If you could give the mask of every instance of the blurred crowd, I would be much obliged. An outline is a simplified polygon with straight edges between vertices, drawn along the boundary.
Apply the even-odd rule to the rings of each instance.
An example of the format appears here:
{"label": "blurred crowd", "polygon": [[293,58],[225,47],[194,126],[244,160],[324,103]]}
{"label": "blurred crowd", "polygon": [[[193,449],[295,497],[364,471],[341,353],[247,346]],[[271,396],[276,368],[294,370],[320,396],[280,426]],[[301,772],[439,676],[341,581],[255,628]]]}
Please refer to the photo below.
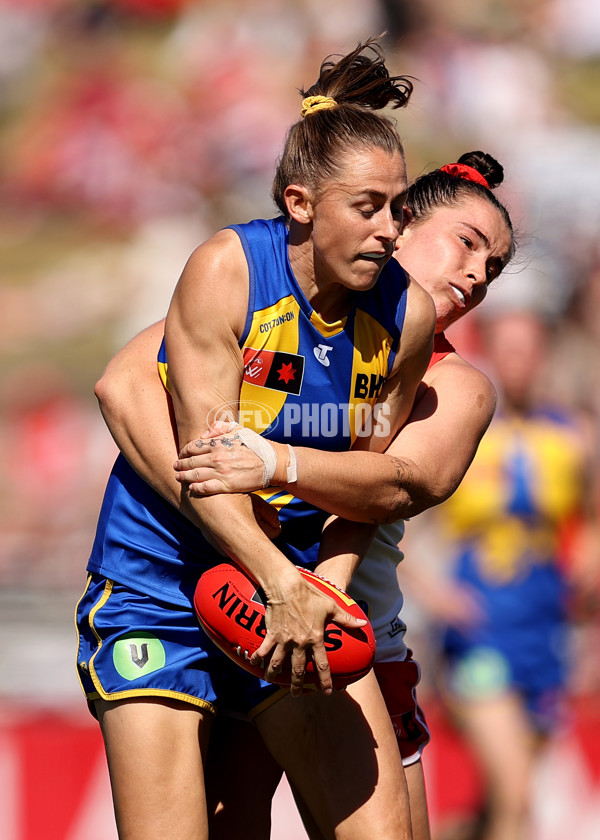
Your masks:
{"label": "blurred crowd", "polygon": [[[0,430],[3,469],[0,484],[0,585],[78,586],[99,498],[113,452],[93,400],[92,386],[110,355],[140,328],[165,314],[174,284],[192,247],[224,224],[275,213],[268,193],[274,166],[287,126],[298,117],[298,88],[312,82],[321,59],[382,31],[391,69],[415,78],[415,91],[409,108],[397,116],[411,175],[452,160],[471,147],[491,152],[506,166],[505,197],[517,224],[521,248],[511,274],[499,282],[498,295],[524,300],[552,320],[555,336],[554,388],[562,400],[586,408],[597,424],[600,417],[597,355],[600,338],[595,304],[600,294],[600,254],[596,234],[600,221],[600,164],[597,153],[600,130],[600,14],[595,0],[420,0],[303,0],[0,0],[0,255],[2,259]],[[460,348],[469,353],[468,334]]]}
{"label": "blurred crowd", "polygon": [[[600,201],[600,100],[600,13],[594,0],[421,0],[329,0],[326,8],[316,0],[218,0],[0,0],[0,98],[2,306],[0,310],[1,383],[0,586],[79,586],[98,502],[114,450],[93,401],[93,384],[112,353],[139,329],[165,313],[175,281],[192,247],[223,224],[275,213],[268,194],[275,161],[288,125],[297,118],[300,86],[310,84],[323,57],[386,30],[384,41],[392,70],[413,76],[416,88],[409,108],[397,116],[411,175],[452,160],[468,149],[481,148],[494,154],[506,167],[504,195],[517,224],[520,247],[514,266],[490,294],[486,308],[509,302],[534,308],[552,324],[554,352],[550,375],[554,398],[585,411],[596,426],[600,423],[600,330],[596,304],[600,299]],[[470,327],[455,338],[463,353],[478,352]]]}
{"label": "blurred crowd", "polygon": [[[412,175],[449,161],[472,147],[491,152],[506,166],[505,197],[517,224],[520,247],[514,267],[490,294],[486,307],[510,300],[536,309],[553,323],[555,355],[551,373],[555,397],[587,411],[600,424],[599,343],[600,252],[596,232],[600,224],[600,101],[600,12],[592,0],[486,0],[475,5],[459,0],[330,0],[325,8],[316,0],[219,0],[0,0],[0,98],[2,306],[0,312],[2,478],[0,486],[0,585],[78,586],[99,499],[113,451],[92,397],[93,384],[111,354],[140,328],[164,315],[179,272],[193,247],[223,224],[275,213],[269,195],[271,177],[287,126],[298,117],[298,88],[311,83],[321,59],[386,30],[384,42],[392,69],[415,78],[413,101],[397,118]],[[473,339],[468,332],[457,339],[464,353],[472,352]]]}
{"label": "blurred crowd", "polygon": [[[585,456],[591,475],[586,502],[592,521],[600,508],[600,244],[600,4],[589,0],[288,0],[0,0],[0,255],[2,262],[0,329],[0,590],[79,591],[105,482],[116,451],[93,399],[93,385],[111,355],[141,328],[164,315],[180,270],[193,247],[225,224],[276,214],[269,195],[274,166],[288,125],[298,118],[300,88],[313,82],[321,59],[385,31],[383,41],[391,70],[413,77],[415,90],[407,111],[393,113],[405,143],[410,176],[455,160],[464,151],[479,149],[492,153],[506,167],[502,195],[516,223],[519,248],[515,263],[490,291],[481,320],[458,326],[450,337],[462,353],[492,372],[485,340],[486,317],[517,308],[542,319],[547,337],[546,364],[536,386],[558,408],[584,419],[590,443]],[[573,600],[572,620],[579,652],[572,684],[579,690],[600,692],[592,656],[599,643],[597,554],[590,543],[576,571],[583,595]],[[444,557],[442,524],[433,514],[409,525],[408,552],[434,571],[428,590],[434,593]],[[418,656],[428,662],[435,608],[421,601],[413,580],[414,603],[407,606]]]}

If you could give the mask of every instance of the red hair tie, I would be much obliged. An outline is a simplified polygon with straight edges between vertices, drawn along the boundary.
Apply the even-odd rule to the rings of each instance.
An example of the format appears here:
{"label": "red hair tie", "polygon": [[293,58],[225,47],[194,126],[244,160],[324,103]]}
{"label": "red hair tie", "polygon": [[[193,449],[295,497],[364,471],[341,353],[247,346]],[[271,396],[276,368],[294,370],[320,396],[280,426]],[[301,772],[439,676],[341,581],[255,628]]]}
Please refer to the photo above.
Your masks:
{"label": "red hair tie", "polygon": [[453,163],[442,166],[439,170],[453,176],[477,183],[489,189],[489,183],[476,169],[468,165],[457,163]]}

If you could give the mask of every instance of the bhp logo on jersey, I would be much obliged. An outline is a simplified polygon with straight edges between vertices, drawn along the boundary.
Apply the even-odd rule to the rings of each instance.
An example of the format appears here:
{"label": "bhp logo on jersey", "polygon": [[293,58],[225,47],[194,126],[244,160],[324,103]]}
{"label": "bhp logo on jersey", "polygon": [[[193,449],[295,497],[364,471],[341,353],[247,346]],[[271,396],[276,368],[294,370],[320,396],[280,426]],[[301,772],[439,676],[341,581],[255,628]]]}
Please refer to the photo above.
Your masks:
{"label": "bhp logo on jersey", "polygon": [[385,377],[381,375],[360,373],[356,375],[354,391],[354,399],[369,399],[378,397],[385,382]]}
{"label": "bhp logo on jersey", "polygon": [[247,347],[244,351],[244,366],[243,381],[263,387],[291,394],[299,395],[301,391],[304,371],[305,359],[302,355],[278,351],[260,350]]}

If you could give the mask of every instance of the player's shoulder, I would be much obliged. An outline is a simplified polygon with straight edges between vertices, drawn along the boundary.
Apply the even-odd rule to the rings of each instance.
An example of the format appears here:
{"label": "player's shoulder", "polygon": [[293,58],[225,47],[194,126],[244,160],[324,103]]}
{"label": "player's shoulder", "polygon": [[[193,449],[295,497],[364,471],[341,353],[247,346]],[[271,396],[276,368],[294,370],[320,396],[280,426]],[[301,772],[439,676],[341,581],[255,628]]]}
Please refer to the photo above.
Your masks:
{"label": "player's shoulder", "polygon": [[425,335],[433,337],[436,320],[436,313],[434,301],[430,294],[411,276],[407,275],[408,280],[407,297],[407,308],[402,340],[406,341]]}
{"label": "player's shoulder", "polygon": [[232,230],[223,230],[216,233],[195,248],[188,258],[175,289],[167,317],[166,332],[176,324],[185,324],[187,330],[199,335],[201,330],[206,337],[214,335],[225,335],[224,329],[228,324],[231,328],[231,334],[238,337],[242,334],[247,315],[249,296],[249,271],[239,239]]}
{"label": "player's shoulder", "polygon": [[431,356],[436,319],[435,305],[429,293],[412,278],[407,274],[408,281],[406,313],[403,326],[401,343],[395,366],[397,370],[405,361],[418,360],[419,367],[425,368]]}
{"label": "player's shoulder", "polygon": [[463,399],[473,395],[483,402],[493,411],[496,405],[497,397],[496,389],[489,377],[484,372],[453,350],[428,369],[424,377],[424,382],[429,386],[434,386],[438,392],[442,389],[449,391],[456,389],[456,393]]}
{"label": "player's shoulder", "polygon": [[203,242],[198,245],[192,252],[186,264],[186,270],[195,271],[203,267],[208,263],[220,266],[225,264],[230,265],[232,261],[243,261],[243,251],[239,237],[232,229],[226,228],[216,232]]}
{"label": "player's shoulder", "polygon": [[[239,238],[233,230],[224,229],[217,232],[196,247],[189,257],[182,273],[181,283],[191,288],[193,295],[210,295],[214,299],[232,302],[232,296],[243,298],[247,293],[249,272],[243,249]],[[204,304],[208,302],[205,297]]]}

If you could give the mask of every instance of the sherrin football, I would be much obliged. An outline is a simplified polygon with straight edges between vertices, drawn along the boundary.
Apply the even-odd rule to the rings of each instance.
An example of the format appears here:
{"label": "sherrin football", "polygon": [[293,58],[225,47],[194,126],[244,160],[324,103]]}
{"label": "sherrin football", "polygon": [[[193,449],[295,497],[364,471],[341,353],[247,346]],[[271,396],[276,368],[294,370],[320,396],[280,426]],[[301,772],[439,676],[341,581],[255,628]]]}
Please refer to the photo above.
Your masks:
{"label": "sherrin football", "polygon": [[[249,658],[259,647],[266,633],[265,619],[266,605],[264,594],[241,568],[232,563],[224,563],[211,568],[202,574],[195,590],[194,605],[200,624],[209,637],[220,649],[245,670],[264,679],[264,665],[250,663]],[[371,624],[352,629],[330,622],[325,626],[325,644],[334,688],[340,689],[364,676],[372,668],[375,652],[375,639]],[[329,581],[306,569],[297,567],[304,579],[337,602],[345,611],[358,618],[367,619],[361,608],[349,595]],[[313,663],[310,659],[307,663],[304,684],[308,686],[320,684]],[[287,668],[272,681],[277,685],[290,685],[290,664],[288,659]]]}

